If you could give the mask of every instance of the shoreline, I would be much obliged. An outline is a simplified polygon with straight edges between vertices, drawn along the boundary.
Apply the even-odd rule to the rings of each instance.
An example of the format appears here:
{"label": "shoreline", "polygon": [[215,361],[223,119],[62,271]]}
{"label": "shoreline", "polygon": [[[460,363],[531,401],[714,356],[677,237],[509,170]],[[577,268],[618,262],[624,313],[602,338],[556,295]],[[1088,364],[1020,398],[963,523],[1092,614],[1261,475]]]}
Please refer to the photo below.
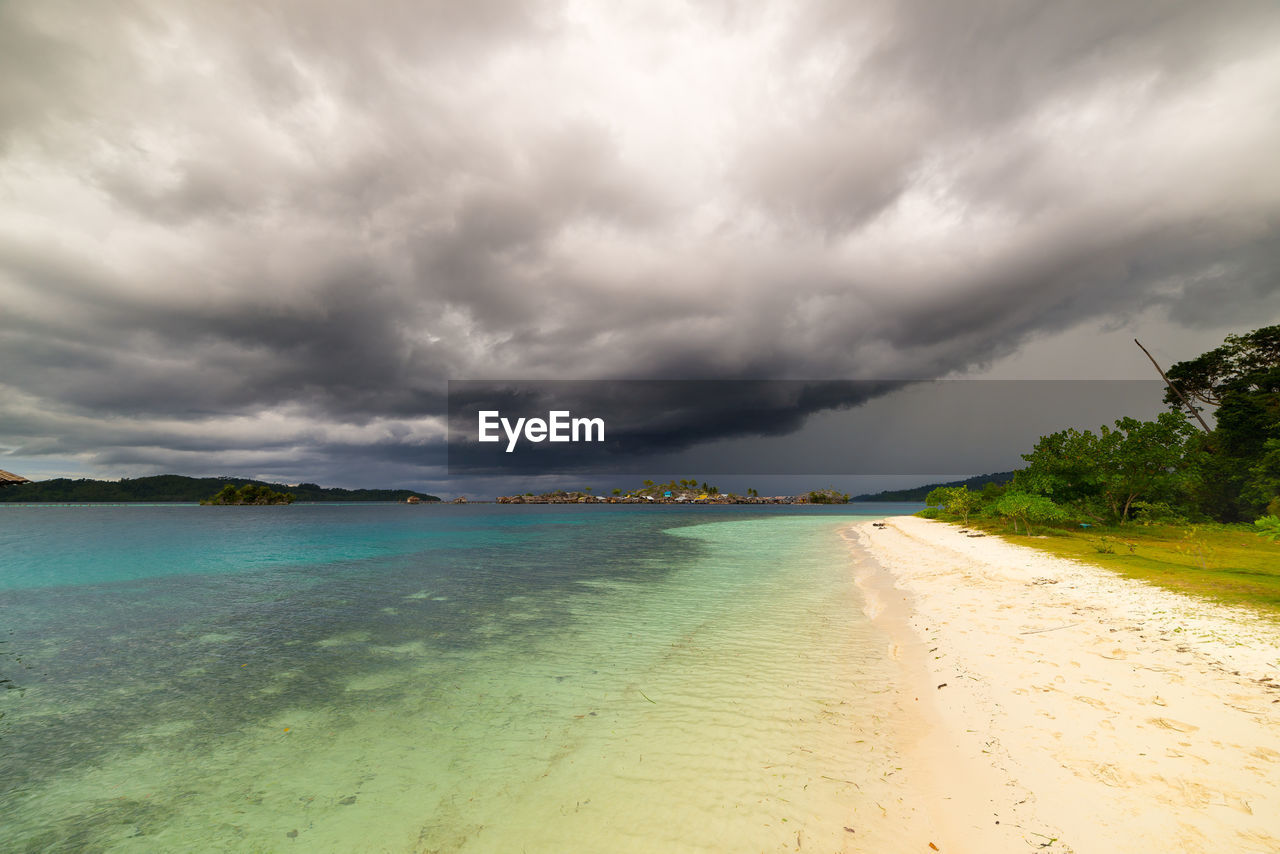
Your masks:
{"label": "shoreline", "polygon": [[911,517],[888,517],[882,529],[866,521],[845,527],[868,615],[887,637],[890,655],[903,668],[902,713],[904,784],[902,805],[942,852],[1095,851],[1280,851],[1280,625],[1243,609],[1204,602],[990,536],[967,538],[953,525]]}

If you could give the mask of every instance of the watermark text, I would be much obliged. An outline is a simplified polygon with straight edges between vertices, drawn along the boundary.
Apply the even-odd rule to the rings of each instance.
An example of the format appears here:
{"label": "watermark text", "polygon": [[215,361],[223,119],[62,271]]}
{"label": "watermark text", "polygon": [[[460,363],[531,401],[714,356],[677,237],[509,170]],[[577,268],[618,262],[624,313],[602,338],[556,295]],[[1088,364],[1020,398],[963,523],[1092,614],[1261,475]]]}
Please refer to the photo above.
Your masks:
{"label": "watermark text", "polygon": [[517,418],[513,424],[510,419],[501,416],[499,410],[479,410],[478,415],[478,441],[484,443],[494,443],[502,441],[499,429],[505,434],[507,441],[506,453],[512,453],[521,438],[533,443],[548,441],[555,443],[564,442],[604,442],[605,424],[603,418],[573,418],[570,410],[550,410],[547,418]]}

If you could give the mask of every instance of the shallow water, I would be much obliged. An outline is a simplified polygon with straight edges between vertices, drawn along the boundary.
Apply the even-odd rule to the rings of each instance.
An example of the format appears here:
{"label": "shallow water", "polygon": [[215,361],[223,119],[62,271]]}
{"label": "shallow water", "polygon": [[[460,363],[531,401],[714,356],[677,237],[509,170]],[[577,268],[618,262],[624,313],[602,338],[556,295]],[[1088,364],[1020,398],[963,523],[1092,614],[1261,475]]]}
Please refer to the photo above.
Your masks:
{"label": "shallow water", "polygon": [[0,834],[15,851],[722,851],[839,850],[858,815],[873,816],[878,783],[893,770],[888,690],[896,676],[880,638],[864,617],[839,529],[849,509],[762,512],[737,508],[295,506],[284,508],[108,507],[0,508],[0,674],[12,688],[0,693]]}

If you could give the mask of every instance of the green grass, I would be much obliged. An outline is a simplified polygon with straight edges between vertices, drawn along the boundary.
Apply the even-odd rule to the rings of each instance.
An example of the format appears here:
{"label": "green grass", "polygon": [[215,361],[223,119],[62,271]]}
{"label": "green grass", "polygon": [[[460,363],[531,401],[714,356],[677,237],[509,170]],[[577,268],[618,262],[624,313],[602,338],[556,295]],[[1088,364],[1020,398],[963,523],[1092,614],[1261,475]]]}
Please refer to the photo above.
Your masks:
{"label": "green grass", "polygon": [[983,520],[970,526],[1005,537],[1008,541],[1113,570],[1125,576],[1149,582],[1166,588],[1228,604],[1250,606],[1269,616],[1280,619],[1280,545],[1257,536],[1250,525],[1143,526],[1135,524],[1121,526],[1066,529],[1037,526],[1033,537],[1013,533],[1000,522]]}

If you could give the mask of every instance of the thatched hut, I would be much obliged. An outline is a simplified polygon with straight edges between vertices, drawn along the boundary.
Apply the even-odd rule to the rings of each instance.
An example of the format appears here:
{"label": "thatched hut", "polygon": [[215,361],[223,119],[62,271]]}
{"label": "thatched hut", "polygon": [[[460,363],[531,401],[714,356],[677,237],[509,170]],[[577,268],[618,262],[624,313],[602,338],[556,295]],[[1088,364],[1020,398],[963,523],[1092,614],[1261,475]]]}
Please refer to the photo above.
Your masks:
{"label": "thatched hut", "polygon": [[0,469],[0,487],[30,483],[30,479]]}

